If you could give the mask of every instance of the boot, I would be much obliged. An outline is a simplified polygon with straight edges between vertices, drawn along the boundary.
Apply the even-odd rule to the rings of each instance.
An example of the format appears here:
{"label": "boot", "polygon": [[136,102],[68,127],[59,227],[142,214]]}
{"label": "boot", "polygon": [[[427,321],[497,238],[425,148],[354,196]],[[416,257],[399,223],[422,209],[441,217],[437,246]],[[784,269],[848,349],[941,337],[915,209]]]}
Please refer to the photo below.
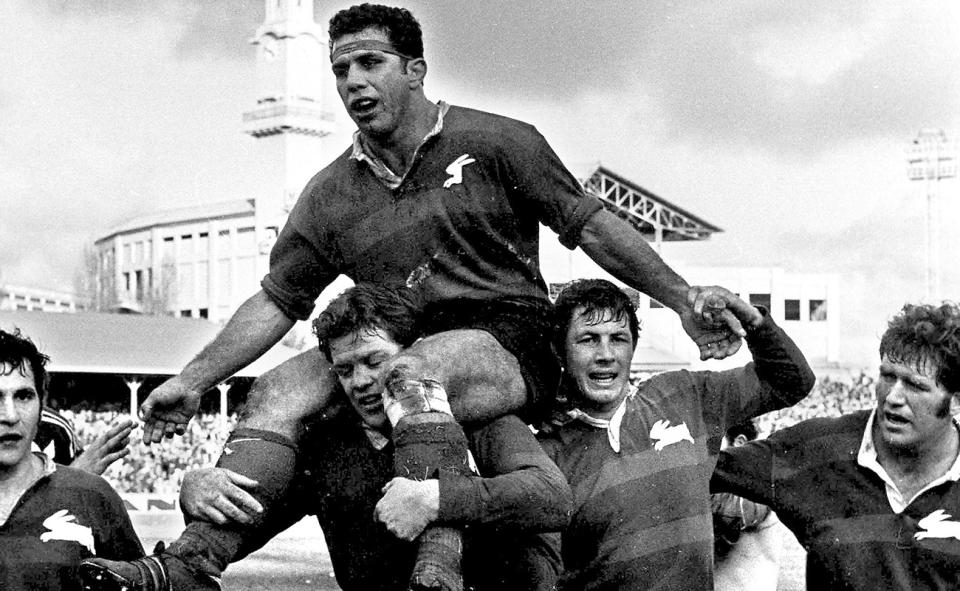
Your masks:
{"label": "boot", "polygon": [[191,567],[177,555],[164,551],[161,542],[155,550],[155,554],[130,561],[114,561],[98,558],[89,559],[82,561],[79,568],[83,591],[221,591],[219,578],[198,571]]}

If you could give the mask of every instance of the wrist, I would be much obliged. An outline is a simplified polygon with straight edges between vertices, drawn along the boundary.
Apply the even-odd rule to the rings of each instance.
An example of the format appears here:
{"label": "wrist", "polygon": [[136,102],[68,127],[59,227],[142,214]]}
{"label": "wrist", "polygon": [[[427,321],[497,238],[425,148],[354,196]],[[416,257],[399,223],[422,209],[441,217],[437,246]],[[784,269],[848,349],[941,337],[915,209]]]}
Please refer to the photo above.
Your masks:
{"label": "wrist", "polygon": [[754,331],[760,328],[763,324],[768,315],[768,311],[763,306],[752,306],[753,314],[747,319],[743,323],[745,330],[750,331]]}

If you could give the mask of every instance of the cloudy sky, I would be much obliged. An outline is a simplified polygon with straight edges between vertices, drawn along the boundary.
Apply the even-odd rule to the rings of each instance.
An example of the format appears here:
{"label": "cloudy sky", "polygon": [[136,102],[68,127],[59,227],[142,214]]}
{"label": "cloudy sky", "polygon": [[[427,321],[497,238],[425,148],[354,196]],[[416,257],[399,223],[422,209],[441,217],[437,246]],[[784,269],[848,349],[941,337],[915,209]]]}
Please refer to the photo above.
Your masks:
{"label": "cloudy sky", "polygon": [[[726,230],[707,243],[666,246],[665,258],[684,265],[775,265],[797,272],[834,272],[841,275],[842,355],[853,362],[868,362],[885,319],[904,302],[924,297],[924,202],[918,184],[907,181],[903,151],[921,128],[942,128],[952,140],[960,133],[960,3],[950,0],[916,2],[873,0],[786,2],[744,0],[726,2],[424,0],[404,2],[423,23],[429,65],[428,96],[518,117],[536,125],[568,163],[599,162]],[[83,246],[119,220],[147,210],[248,197],[244,174],[251,164],[250,139],[240,133],[240,116],[255,100],[254,51],[248,41],[263,17],[263,0],[152,0],[13,0],[0,3],[0,55],[0,282],[70,290]],[[941,182],[944,296],[960,300],[960,235],[960,182]],[[315,15],[321,24],[345,4],[318,0]]]}

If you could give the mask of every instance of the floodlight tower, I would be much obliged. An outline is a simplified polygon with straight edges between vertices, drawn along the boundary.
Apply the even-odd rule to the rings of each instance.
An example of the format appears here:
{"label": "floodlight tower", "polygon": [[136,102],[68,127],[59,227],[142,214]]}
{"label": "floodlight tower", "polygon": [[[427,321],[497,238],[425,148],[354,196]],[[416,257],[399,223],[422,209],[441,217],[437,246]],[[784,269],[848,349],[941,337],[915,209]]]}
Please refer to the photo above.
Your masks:
{"label": "floodlight tower", "polygon": [[956,146],[948,141],[943,129],[922,129],[907,149],[907,168],[908,176],[912,181],[923,180],[926,197],[927,212],[926,219],[926,297],[929,302],[937,302],[941,297],[940,274],[940,259],[939,180],[956,177],[957,170]]}

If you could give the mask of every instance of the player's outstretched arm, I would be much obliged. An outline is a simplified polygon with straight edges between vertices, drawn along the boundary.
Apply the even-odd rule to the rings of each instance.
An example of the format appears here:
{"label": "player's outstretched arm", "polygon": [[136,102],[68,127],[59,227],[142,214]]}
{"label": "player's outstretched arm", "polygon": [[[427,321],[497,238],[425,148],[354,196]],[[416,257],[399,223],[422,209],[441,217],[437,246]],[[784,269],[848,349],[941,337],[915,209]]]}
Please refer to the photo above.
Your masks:
{"label": "player's outstretched arm", "polygon": [[742,342],[743,330],[735,315],[718,310],[716,315],[703,314],[703,308],[698,312],[693,309],[693,302],[697,297],[696,293],[691,297],[691,289],[688,283],[666,264],[634,227],[602,208],[590,218],[582,230],[580,245],[590,258],[619,280],[653,298],[679,314],[685,331],[698,346],[701,359],[722,359],[736,353]]}
{"label": "player's outstretched arm", "polygon": [[71,466],[101,476],[111,464],[129,454],[130,433],[136,424],[129,418],[119,422],[101,434],[78,455],[71,464]]}
{"label": "player's outstretched arm", "polygon": [[197,412],[202,393],[241,369],[260,356],[281,339],[295,322],[284,314],[262,289],[241,305],[218,335],[186,366],[180,374],[168,380],[152,391],[140,408],[140,414],[144,422],[143,443],[159,442],[165,437],[183,434],[190,420]]}

